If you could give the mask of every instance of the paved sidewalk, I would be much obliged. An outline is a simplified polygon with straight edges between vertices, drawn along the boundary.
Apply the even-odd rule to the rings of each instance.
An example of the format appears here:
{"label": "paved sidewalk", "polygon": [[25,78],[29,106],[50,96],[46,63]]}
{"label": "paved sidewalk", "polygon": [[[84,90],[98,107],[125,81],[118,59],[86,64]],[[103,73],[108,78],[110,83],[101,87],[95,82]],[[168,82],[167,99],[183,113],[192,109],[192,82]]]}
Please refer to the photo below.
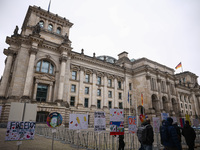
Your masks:
{"label": "paved sidewalk", "polygon": [[[48,139],[42,136],[35,135],[34,138],[34,140],[28,140],[22,141],[22,145],[20,145],[19,150],[51,150],[52,148],[52,139]],[[0,150],[18,150],[17,141],[5,141],[6,128],[0,128]],[[62,143],[59,141],[54,140],[54,145],[53,150],[77,150],[77,148],[74,148],[69,145],[71,144],[66,144]],[[83,150],[82,148],[81,150]]]}

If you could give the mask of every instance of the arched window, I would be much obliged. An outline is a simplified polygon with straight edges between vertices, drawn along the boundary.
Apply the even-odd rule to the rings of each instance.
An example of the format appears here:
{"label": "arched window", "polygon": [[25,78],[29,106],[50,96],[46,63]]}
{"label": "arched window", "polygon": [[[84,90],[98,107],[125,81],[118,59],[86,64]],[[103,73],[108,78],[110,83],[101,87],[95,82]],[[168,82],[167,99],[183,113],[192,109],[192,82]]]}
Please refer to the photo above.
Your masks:
{"label": "arched window", "polygon": [[46,60],[41,60],[37,63],[36,70],[36,71],[46,73],[53,74],[54,68],[53,64]]}
{"label": "arched window", "polygon": [[44,21],[41,20],[39,23],[40,27],[43,28],[44,26]]}
{"label": "arched window", "polygon": [[61,34],[61,28],[59,26],[56,31],[57,34]]}
{"label": "arched window", "polygon": [[53,25],[51,24],[48,25],[48,30],[52,32],[53,30]]}

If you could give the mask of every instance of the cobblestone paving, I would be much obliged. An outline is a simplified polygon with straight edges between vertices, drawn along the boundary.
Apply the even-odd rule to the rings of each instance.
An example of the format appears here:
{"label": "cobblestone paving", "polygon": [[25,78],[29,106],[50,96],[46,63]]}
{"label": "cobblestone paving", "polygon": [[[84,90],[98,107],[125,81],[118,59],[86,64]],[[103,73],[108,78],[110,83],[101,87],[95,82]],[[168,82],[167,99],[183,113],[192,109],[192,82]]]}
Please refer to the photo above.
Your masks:
{"label": "cobblestone paving", "polygon": [[[42,136],[35,135],[34,138],[34,140],[30,140],[22,141],[22,143],[19,148],[19,150],[51,150],[52,148],[52,139],[48,139]],[[17,141],[5,141],[6,128],[0,128],[0,150],[18,150]],[[59,141],[54,141],[54,145],[53,150],[77,150],[77,148],[74,148],[69,145],[71,144],[66,144],[62,143]],[[83,150],[82,148],[81,150]]]}

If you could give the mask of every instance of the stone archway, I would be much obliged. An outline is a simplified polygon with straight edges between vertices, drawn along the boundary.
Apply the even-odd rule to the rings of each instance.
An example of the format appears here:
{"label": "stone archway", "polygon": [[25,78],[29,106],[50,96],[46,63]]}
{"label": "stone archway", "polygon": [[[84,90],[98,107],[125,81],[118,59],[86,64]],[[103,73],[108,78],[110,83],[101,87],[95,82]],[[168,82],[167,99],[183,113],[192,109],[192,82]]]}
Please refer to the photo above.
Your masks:
{"label": "stone archway", "polygon": [[159,101],[157,97],[157,95],[153,94],[151,97],[152,103],[152,107],[154,111],[155,109],[155,113],[160,111],[160,106]]}
{"label": "stone archway", "polygon": [[178,108],[177,101],[173,98],[171,99],[173,111],[177,114],[178,114],[179,110]]}
{"label": "stone archway", "polygon": [[164,95],[162,98],[163,108],[163,110],[167,113],[169,113],[169,107],[168,103],[169,103],[166,97]]}

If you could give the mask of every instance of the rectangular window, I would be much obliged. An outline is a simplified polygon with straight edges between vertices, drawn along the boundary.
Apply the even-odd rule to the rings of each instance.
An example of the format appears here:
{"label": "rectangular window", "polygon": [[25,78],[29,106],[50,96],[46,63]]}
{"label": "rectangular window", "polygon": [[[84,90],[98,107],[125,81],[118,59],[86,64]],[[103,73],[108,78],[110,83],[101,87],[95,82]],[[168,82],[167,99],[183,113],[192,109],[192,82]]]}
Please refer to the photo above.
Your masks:
{"label": "rectangular window", "polygon": [[40,84],[38,84],[37,89],[37,91],[36,100],[40,102],[45,102],[47,97],[48,87],[48,85]]}
{"label": "rectangular window", "polygon": [[101,89],[97,89],[97,96],[101,96]]}
{"label": "rectangular window", "polygon": [[189,105],[190,110],[191,109],[191,105]]}
{"label": "rectangular window", "polygon": [[85,98],[84,105],[84,107],[88,108],[88,102],[89,102],[88,98]]}
{"label": "rectangular window", "polygon": [[129,83],[129,90],[132,90],[132,85],[133,84]]}
{"label": "rectangular window", "polygon": [[97,100],[97,108],[100,109],[101,109],[101,100]]}
{"label": "rectangular window", "polygon": [[109,101],[109,106],[108,106],[110,110],[112,107],[112,101]]}
{"label": "rectangular window", "polygon": [[111,98],[112,98],[112,91],[108,91],[108,97]]}
{"label": "rectangular window", "polygon": [[112,87],[112,80],[110,79],[108,79],[108,87]]}
{"label": "rectangular window", "polygon": [[122,102],[119,102],[119,109],[123,109],[123,105]]}
{"label": "rectangular window", "polygon": [[150,81],[151,85],[151,90],[156,90],[157,89],[156,84],[156,79],[153,78],[152,77]]}
{"label": "rectangular window", "polygon": [[71,92],[76,92],[76,85],[71,85]]}
{"label": "rectangular window", "polygon": [[118,93],[118,98],[121,99],[122,99],[122,93]]}
{"label": "rectangular window", "polygon": [[85,87],[85,94],[89,94],[89,87]]}
{"label": "rectangular window", "polygon": [[90,81],[90,75],[86,74],[85,77],[85,82],[89,83]]}
{"label": "rectangular window", "polygon": [[132,94],[129,95],[130,105],[132,106],[133,105],[132,102]]}
{"label": "rectangular window", "polygon": [[72,79],[75,80],[77,79],[77,72],[76,71],[72,71]]}
{"label": "rectangular window", "polygon": [[73,96],[71,96],[70,101],[70,106],[75,106],[75,97]]}
{"label": "rectangular window", "polygon": [[100,85],[101,85],[101,77],[97,77],[97,84]]}
{"label": "rectangular window", "polygon": [[121,81],[118,81],[118,88],[121,89]]}

